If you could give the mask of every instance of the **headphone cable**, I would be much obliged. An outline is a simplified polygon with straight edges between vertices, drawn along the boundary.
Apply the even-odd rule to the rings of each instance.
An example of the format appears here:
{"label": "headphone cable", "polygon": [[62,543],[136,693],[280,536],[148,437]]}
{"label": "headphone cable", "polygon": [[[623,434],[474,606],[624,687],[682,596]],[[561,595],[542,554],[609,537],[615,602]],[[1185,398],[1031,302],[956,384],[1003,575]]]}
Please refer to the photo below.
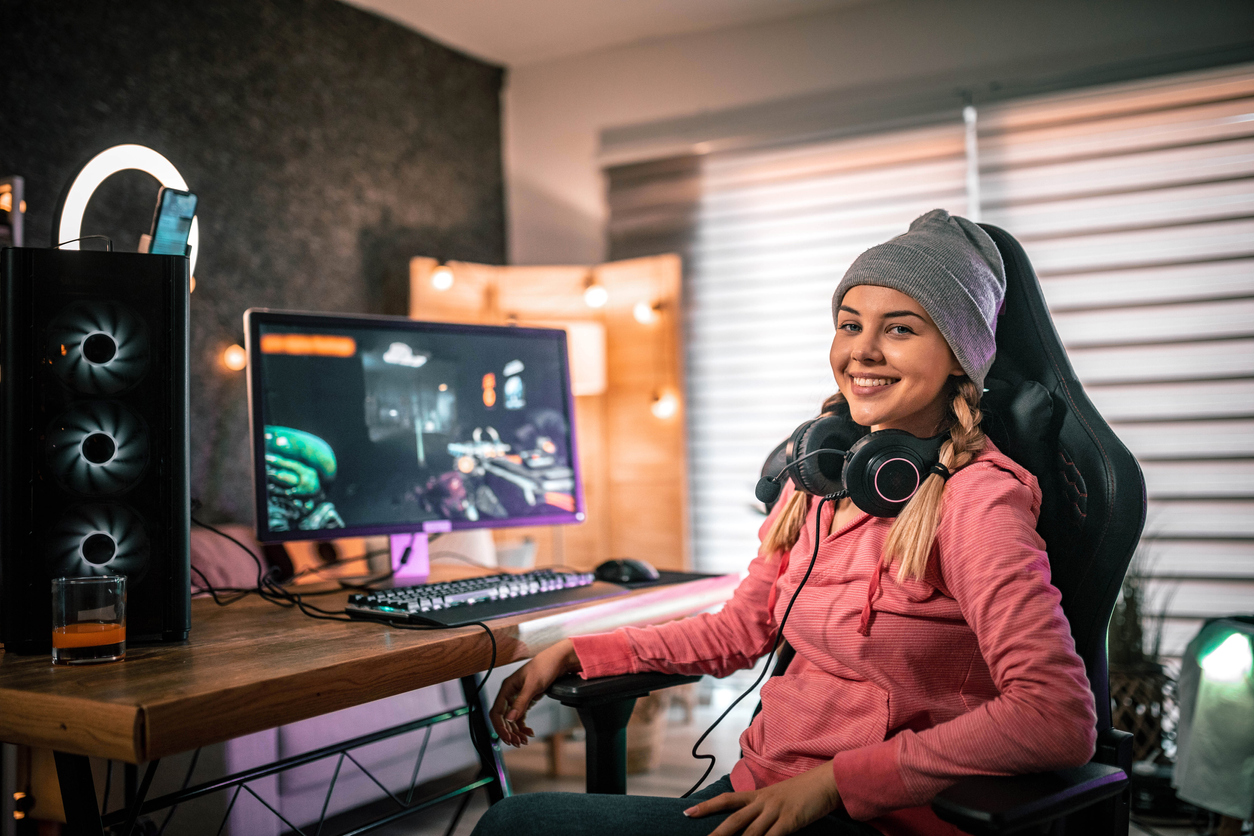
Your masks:
{"label": "headphone cable", "polygon": [[821,509],[827,502],[841,499],[848,495],[846,491],[840,492],[822,497],[816,511],[815,535],[813,553],[805,574],[791,598],[779,625],[773,646],[760,673],[754,683],[735,699],[697,740],[692,747],[692,756],[699,760],[708,760],[709,764],[701,778],[680,798],[687,798],[703,784],[715,766],[716,758],[713,754],[702,754],[697,751],[699,747],[735,706],[758,687],[771,667],[772,661],[783,638],[784,627],[800,592],[809,578],[816,563],[821,539]]}

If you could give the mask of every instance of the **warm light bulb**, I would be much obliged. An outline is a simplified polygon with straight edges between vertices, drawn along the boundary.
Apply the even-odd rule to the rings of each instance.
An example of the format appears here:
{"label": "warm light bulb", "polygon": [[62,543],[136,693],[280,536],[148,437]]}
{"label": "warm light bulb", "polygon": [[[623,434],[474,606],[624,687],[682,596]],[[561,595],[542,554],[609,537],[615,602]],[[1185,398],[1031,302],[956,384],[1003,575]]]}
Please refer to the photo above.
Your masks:
{"label": "warm light bulb", "polygon": [[247,364],[247,355],[243,347],[236,344],[228,347],[223,351],[222,358],[223,365],[228,369],[235,371],[243,370]]}
{"label": "warm light bulb", "polygon": [[454,274],[450,267],[446,265],[440,265],[431,273],[431,284],[434,289],[438,291],[445,291],[451,288],[454,283]]}
{"label": "warm light bulb", "polygon": [[584,300],[588,307],[595,308],[599,308],[603,307],[607,304],[609,296],[607,289],[602,285],[594,282],[587,285],[584,294]]}
{"label": "warm light bulb", "polygon": [[196,288],[196,280],[194,276],[191,276],[190,279],[189,293],[193,293]]}
{"label": "warm light bulb", "polygon": [[665,420],[673,417],[677,414],[679,406],[678,398],[672,393],[667,392],[656,397],[651,407],[652,414],[657,418]]}
{"label": "warm light bulb", "polygon": [[636,321],[643,325],[651,324],[657,320],[658,315],[658,311],[656,306],[646,301],[637,302],[633,309],[633,315]]}

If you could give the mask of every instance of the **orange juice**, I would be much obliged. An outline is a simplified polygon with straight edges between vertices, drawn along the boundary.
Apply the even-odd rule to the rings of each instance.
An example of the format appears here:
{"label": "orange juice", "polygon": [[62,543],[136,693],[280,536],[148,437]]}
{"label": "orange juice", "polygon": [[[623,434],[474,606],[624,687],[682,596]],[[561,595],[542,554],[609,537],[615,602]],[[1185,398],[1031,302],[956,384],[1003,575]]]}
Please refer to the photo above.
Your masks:
{"label": "orange juice", "polygon": [[118,660],[125,656],[125,623],[82,622],[54,628],[52,638],[54,662],[62,664],[80,664]]}

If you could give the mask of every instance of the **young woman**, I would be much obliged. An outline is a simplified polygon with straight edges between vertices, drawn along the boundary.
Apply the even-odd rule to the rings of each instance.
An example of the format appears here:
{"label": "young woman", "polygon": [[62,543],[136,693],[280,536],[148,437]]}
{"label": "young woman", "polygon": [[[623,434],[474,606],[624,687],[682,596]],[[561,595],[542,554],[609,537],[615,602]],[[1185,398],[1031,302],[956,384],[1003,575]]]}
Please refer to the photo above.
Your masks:
{"label": "young woman", "polygon": [[832,300],[836,331],[829,358],[839,391],[824,407],[846,400],[854,422],[874,430],[897,428],[924,438],[946,433],[938,468],[896,519],[871,517],[846,500],[823,503],[790,487],[761,529],[762,547],[733,598],[721,611],[663,625],[566,640],[544,651],[504,682],[490,715],[504,742],[522,746],[533,733],[524,723],[527,709],[559,675],[576,670],[587,678],[648,670],[723,675],[750,666],[773,647],[778,623],[810,564],[816,528],[821,534],[815,565],[783,629],[797,655],[783,676],[769,679],[761,690],[762,710],[741,738],[743,756],[728,775],[688,799],[546,793],[515,796],[489,809],[475,835],[688,836],[959,833],[926,806],[934,795],[964,775],[1024,773],[1084,764],[1094,752],[1095,716],[1091,692],[1050,577],[1043,543],[1035,531],[1041,493],[1033,476],[997,450],[980,429],[980,395],[994,355],[994,329],[1005,290],[1004,267],[994,243],[978,225],[936,209],[914,221],[908,232],[859,256],[841,281]]}

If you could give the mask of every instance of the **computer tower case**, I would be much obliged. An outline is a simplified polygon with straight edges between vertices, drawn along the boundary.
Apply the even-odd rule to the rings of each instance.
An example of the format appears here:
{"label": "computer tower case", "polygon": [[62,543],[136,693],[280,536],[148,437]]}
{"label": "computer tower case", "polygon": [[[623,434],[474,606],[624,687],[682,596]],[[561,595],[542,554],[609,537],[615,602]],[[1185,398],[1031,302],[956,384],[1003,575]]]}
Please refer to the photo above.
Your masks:
{"label": "computer tower case", "polygon": [[51,578],[119,573],[127,578],[127,642],[176,642],[187,637],[190,625],[188,378],[189,306],[188,259],[178,256],[10,247],[0,252],[0,302],[3,306],[0,357],[0,635],[7,650],[25,654],[51,651]]}

